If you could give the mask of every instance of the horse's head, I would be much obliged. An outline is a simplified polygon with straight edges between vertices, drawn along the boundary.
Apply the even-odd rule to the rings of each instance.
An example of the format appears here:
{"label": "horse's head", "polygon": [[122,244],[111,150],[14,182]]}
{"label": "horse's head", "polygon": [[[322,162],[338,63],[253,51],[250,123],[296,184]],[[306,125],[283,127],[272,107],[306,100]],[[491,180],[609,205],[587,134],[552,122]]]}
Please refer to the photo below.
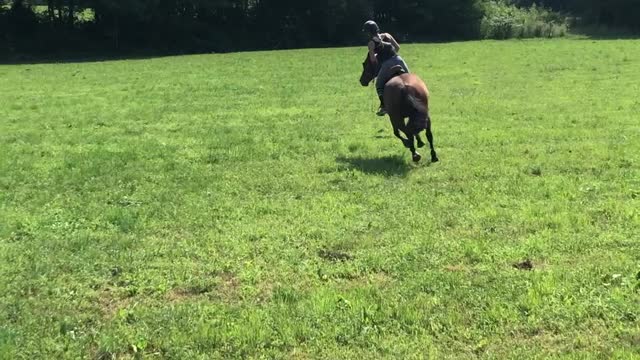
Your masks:
{"label": "horse's head", "polygon": [[360,82],[363,87],[368,86],[371,81],[378,75],[379,68],[371,60],[368,53],[362,65],[363,67],[363,71],[360,78]]}

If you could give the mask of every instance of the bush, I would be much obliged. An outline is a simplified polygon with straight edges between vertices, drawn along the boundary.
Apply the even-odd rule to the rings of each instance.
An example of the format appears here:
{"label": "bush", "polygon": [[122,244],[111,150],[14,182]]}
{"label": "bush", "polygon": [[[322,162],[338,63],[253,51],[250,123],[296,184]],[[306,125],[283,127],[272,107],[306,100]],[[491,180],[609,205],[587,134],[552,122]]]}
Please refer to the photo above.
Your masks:
{"label": "bush", "polygon": [[521,8],[503,1],[488,1],[483,4],[484,10],[484,15],[480,27],[481,37],[487,39],[529,38],[538,37],[560,37],[566,35],[568,31],[568,20],[560,14],[538,6],[534,4],[528,8]]}

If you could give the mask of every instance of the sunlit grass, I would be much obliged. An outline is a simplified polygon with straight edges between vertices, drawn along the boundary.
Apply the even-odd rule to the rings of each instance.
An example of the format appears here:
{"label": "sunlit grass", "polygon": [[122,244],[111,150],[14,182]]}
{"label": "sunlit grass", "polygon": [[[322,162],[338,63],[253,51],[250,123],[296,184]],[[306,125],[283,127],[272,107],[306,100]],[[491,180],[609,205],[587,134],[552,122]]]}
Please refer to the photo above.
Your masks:
{"label": "sunlit grass", "polygon": [[387,120],[375,117],[375,93],[358,85],[362,48],[262,52],[75,64],[0,66],[0,354],[5,358],[126,358],[142,354],[151,358],[271,357],[288,358],[545,358],[556,355],[599,358],[640,356],[640,243],[638,239],[640,199],[639,41],[562,40],[489,42],[403,46],[403,56],[430,87],[434,132],[440,163],[414,166],[406,149],[393,136]]}

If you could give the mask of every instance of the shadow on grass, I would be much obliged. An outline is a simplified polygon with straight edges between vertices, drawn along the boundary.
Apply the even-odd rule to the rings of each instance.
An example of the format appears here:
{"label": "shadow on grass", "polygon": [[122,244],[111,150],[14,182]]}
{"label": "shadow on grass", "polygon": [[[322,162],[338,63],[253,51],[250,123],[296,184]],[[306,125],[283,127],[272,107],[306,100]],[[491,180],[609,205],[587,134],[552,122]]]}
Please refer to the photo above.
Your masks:
{"label": "shadow on grass", "polygon": [[396,155],[392,156],[386,156],[377,158],[357,157],[339,157],[335,160],[348,168],[358,170],[366,174],[390,176],[406,176],[411,171],[412,167],[404,160],[402,156]]}
{"label": "shadow on grass", "polygon": [[105,62],[131,60],[144,60],[171,56],[186,55],[181,53],[161,53],[156,53],[112,54],[70,53],[39,55],[23,54],[11,54],[0,58],[0,65],[33,65],[56,64],[91,63],[100,62]]}

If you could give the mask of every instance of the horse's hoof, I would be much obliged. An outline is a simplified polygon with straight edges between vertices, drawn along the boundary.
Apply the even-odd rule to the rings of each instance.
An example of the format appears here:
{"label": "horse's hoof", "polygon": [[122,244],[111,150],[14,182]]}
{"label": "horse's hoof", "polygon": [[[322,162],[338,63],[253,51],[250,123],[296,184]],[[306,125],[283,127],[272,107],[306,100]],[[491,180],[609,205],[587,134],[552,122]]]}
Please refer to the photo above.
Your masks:
{"label": "horse's hoof", "polygon": [[436,157],[432,157],[431,162],[432,160],[432,164],[433,163],[439,162],[439,159]]}
{"label": "horse's hoof", "polygon": [[422,157],[419,153],[414,153],[412,157],[414,162],[417,163],[421,161]]}
{"label": "horse's hoof", "polygon": [[423,148],[425,145],[425,143],[419,143],[417,144],[418,148]]}

